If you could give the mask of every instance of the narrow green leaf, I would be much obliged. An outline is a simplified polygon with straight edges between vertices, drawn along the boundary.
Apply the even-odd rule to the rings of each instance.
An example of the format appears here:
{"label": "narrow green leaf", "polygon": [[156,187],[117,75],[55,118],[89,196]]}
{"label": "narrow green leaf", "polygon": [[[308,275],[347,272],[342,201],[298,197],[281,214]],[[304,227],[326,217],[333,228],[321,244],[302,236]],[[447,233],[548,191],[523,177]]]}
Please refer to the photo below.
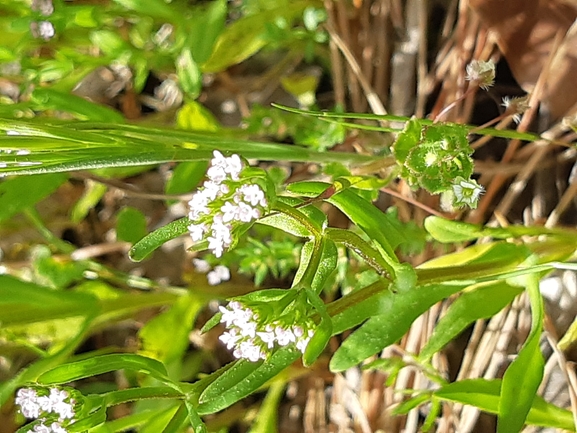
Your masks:
{"label": "narrow green leaf", "polygon": [[121,209],[117,214],[116,231],[118,240],[135,243],[141,239],[146,235],[146,227],[147,225],[146,218],[142,212],[135,208],[127,206]]}
{"label": "narrow green leaf", "polygon": [[91,358],[58,366],[44,373],[38,377],[38,382],[44,384],[61,384],[105,373],[122,369],[128,369],[148,374],[164,382],[170,383],[166,370],[163,364],[156,360],[133,354],[110,354],[106,355],[96,356]]}
{"label": "narrow green leaf", "polygon": [[188,416],[188,411],[184,402],[180,403],[176,412],[162,431],[162,433],[178,433],[182,431],[183,427],[187,420]]}
{"label": "narrow green leaf", "polygon": [[80,120],[87,120],[100,122],[123,123],[125,122],[123,115],[117,111],[106,106],[95,103],[76,95],[48,88],[36,88],[31,95],[32,101],[36,106],[35,108],[41,110],[56,110],[70,113]]}
{"label": "narrow green leaf", "polygon": [[419,354],[419,358],[423,361],[429,360],[432,356],[461,333],[469,325],[479,319],[491,317],[511,302],[522,291],[520,288],[511,286],[505,282],[498,281],[498,282],[482,285],[464,291],[451,305],[446,313],[436,325],[434,330],[426,345]]}
{"label": "narrow green leaf", "polygon": [[254,372],[264,361],[260,361],[253,363],[245,359],[241,359],[236,361],[223,373],[206,388],[201,395],[199,399],[199,403],[205,403],[216,399],[233,387],[244,380]]}
{"label": "narrow green leaf", "polygon": [[[456,382],[443,386],[434,393],[437,398],[448,401],[474,406],[488,413],[497,414],[499,411],[500,392],[502,384],[500,379],[487,380],[485,379],[469,379]],[[526,420],[527,424],[555,428],[575,432],[575,427],[572,413],[547,402],[541,396],[535,396]]]}
{"label": "narrow green leaf", "polygon": [[223,387],[223,383],[230,385],[235,381],[231,381],[226,372],[214,382],[206,388],[200,398],[201,403],[197,410],[200,415],[214,413],[228,407],[238,401],[252,393],[291,364],[300,357],[301,352],[292,346],[278,349],[264,362],[258,362],[251,365],[255,367],[248,375],[246,369],[233,386]]}
{"label": "narrow green leaf", "polygon": [[0,183],[0,221],[7,220],[19,212],[35,204],[52,193],[67,180],[68,176],[64,174],[47,174],[35,176],[18,177],[5,180]]}
{"label": "narrow green leaf", "polygon": [[166,128],[164,129],[114,123],[78,122],[49,125],[34,122],[0,118],[0,131],[13,131],[21,135],[0,135],[0,149],[12,149],[0,153],[0,174],[39,174],[86,169],[142,166],[175,161],[209,161],[215,149],[225,153],[237,153],[247,159],[254,158],[261,160],[308,161],[317,163],[340,162],[348,165],[374,161],[376,157],[349,153],[329,152],[317,152],[304,147],[290,146],[252,141],[237,137],[228,131],[223,130],[216,133],[185,131]]}
{"label": "narrow green leaf", "polygon": [[196,408],[189,400],[185,400],[185,405],[187,409],[188,419],[189,423],[192,428],[194,433],[208,433],[208,429],[202,420]]}
{"label": "narrow green leaf", "polygon": [[186,217],[185,217],[168,224],[149,234],[136,243],[129,251],[129,258],[134,261],[138,262],[144,259],[154,251],[168,241],[184,234],[188,232],[188,227],[190,224],[190,220]]}
{"label": "narrow green leaf", "polygon": [[198,66],[194,60],[190,48],[184,48],[178,58],[176,65],[180,85],[183,91],[188,94],[189,97],[194,99],[198,97],[202,86],[202,76]]}
{"label": "narrow green leaf", "polygon": [[408,330],[416,318],[437,302],[463,289],[467,285],[433,284],[432,285],[418,286],[402,292],[396,293],[385,291],[356,305],[354,313],[348,312],[340,317],[336,315],[333,319],[334,333],[343,332],[343,325],[351,325],[357,320],[363,317],[370,317],[368,321],[348,337],[337,350],[330,361],[330,369],[334,372],[343,371],[359,363],[400,339]]}
{"label": "narrow green leaf", "polygon": [[227,4],[226,0],[216,0],[206,4],[195,5],[194,13],[190,14],[190,18],[184,27],[189,36],[186,44],[191,48],[193,57],[198,64],[203,64],[208,60],[213,50],[216,40],[225,27],[225,23],[227,15]]}
{"label": "narrow green leaf", "polygon": [[58,291],[32,283],[22,281],[7,275],[0,275],[0,323],[4,326],[41,322],[42,321],[81,316],[88,316],[95,313],[98,309],[95,298],[88,294],[65,291]]}
{"label": "narrow green leaf", "polygon": [[528,292],[531,304],[532,328],[526,342],[515,359],[507,369],[503,377],[501,391],[501,397],[499,401],[499,413],[497,428],[497,433],[516,433],[520,431],[525,423],[528,414],[535,398],[544,374],[545,361],[540,349],[539,342],[543,328],[544,310],[543,301],[539,289],[539,277],[536,273],[525,276]]}

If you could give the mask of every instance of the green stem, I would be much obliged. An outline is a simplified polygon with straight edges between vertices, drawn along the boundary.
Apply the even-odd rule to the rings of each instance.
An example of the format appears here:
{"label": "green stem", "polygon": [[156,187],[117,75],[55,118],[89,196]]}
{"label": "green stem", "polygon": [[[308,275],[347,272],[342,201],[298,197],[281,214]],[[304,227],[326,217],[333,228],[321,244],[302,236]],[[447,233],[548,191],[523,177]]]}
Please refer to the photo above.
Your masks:
{"label": "green stem", "polygon": [[382,255],[356,234],[351,231],[340,229],[331,228],[327,230],[327,236],[333,241],[344,245],[348,248],[352,250],[357,254],[381,276],[390,279],[390,275],[394,275],[394,269],[383,259]]}
{"label": "green stem", "polygon": [[321,262],[325,241],[325,237],[322,235],[314,238],[313,248],[310,260],[306,264],[305,270],[301,278],[294,287],[300,289],[310,288],[318,295],[322,290],[322,285],[319,287],[313,287],[314,280]]}

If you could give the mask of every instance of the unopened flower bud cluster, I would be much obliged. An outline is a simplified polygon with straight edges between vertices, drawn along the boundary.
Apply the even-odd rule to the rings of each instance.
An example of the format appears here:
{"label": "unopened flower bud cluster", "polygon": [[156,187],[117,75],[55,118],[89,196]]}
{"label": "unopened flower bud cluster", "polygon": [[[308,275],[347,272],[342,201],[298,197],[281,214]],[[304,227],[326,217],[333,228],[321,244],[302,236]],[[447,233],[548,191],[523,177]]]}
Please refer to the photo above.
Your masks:
{"label": "unopened flower bud cluster", "polygon": [[259,319],[259,315],[250,308],[243,306],[239,301],[232,301],[225,307],[219,307],[222,314],[221,323],[225,324],[228,330],[218,338],[232,351],[236,359],[244,358],[254,363],[260,359],[266,359],[268,355],[275,346],[284,347],[294,343],[298,350],[304,353],[309,342],[314,333],[312,323],[305,323],[298,325],[287,325],[280,322],[262,323]]}
{"label": "unopened flower bud cluster", "polygon": [[54,387],[49,389],[49,394],[45,395],[44,393],[39,394],[35,389],[29,388],[22,388],[17,391],[15,402],[23,416],[29,419],[38,419],[42,421],[26,433],[68,433],[64,426],[74,421],[75,412],[74,408],[75,402],[67,391]]}
{"label": "unopened flower bud cluster", "polygon": [[218,151],[214,151],[210,167],[207,172],[208,179],[188,203],[190,208],[189,217],[192,223],[188,228],[193,241],[207,240],[209,244],[208,249],[217,257],[221,257],[223,253],[232,243],[232,231],[234,227],[260,218],[268,204],[263,191],[258,184],[247,184],[240,179],[240,174],[244,167],[239,155],[226,157]]}

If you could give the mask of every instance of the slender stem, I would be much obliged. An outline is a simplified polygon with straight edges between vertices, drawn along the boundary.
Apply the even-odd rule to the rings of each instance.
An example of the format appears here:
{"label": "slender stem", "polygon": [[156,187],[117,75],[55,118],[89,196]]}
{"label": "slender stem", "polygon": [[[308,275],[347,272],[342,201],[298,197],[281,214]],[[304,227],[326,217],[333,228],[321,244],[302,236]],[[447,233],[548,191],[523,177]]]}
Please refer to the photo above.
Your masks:
{"label": "slender stem", "polygon": [[355,252],[370,266],[380,275],[390,279],[390,275],[394,275],[394,269],[384,260],[379,252],[373,248],[366,242],[357,235],[349,231],[340,229],[327,229],[327,236],[336,243],[341,243]]}
{"label": "slender stem", "polygon": [[314,279],[317,273],[322,257],[325,241],[325,237],[322,235],[314,238],[313,248],[310,260],[306,264],[305,270],[301,278],[294,287],[297,288],[310,288],[318,295],[322,290],[322,284],[319,288],[313,286]]}

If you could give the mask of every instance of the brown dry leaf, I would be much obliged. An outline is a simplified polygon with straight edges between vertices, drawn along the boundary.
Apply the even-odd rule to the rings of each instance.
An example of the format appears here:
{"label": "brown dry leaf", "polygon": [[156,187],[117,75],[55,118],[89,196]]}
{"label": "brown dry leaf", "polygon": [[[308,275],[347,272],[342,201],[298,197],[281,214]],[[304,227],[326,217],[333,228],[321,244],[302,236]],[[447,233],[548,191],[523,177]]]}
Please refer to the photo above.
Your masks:
{"label": "brown dry leaf", "polygon": [[577,30],[571,28],[577,17],[577,1],[573,0],[469,0],[470,6],[479,16],[484,26],[494,33],[498,44],[509,65],[516,80],[525,91],[531,92],[540,74],[549,62],[555,39],[560,32],[565,38],[552,59],[543,99],[549,109],[552,120],[557,119],[565,114],[577,101],[577,87],[573,84],[577,73]]}

